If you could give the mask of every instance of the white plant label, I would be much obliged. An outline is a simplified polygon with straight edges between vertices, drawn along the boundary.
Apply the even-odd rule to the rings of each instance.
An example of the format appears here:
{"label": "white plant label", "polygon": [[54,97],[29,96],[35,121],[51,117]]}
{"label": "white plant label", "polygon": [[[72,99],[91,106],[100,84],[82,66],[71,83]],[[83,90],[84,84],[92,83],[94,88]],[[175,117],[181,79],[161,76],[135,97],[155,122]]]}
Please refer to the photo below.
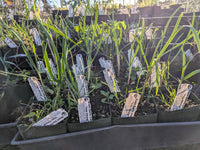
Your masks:
{"label": "white plant label", "polygon": [[[161,80],[160,73],[159,74],[159,79],[156,78],[156,67],[155,64],[151,72],[151,85],[152,87],[156,87],[156,83],[158,79],[158,85],[161,86]],[[157,63],[158,68],[159,72],[160,72],[161,68],[161,64],[159,63]]]}
{"label": "white plant label", "polygon": [[186,58],[190,61],[194,58],[194,56],[189,48],[185,53]]}
{"label": "white plant label", "polygon": [[136,93],[130,93],[127,99],[126,98],[126,102],[121,115],[122,118],[130,117],[134,117],[136,111],[141,97],[141,95]]}
{"label": "white plant label", "polygon": [[103,70],[104,76],[107,83],[111,92],[114,93],[116,89],[116,92],[120,92],[120,91],[116,78],[115,80],[114,69],[113,71],[110,67],[110,69],[107,69]]}
{"label": "white plant label", "polygon": [[139,3],[137,3],[132,9],[131,14],[137,14],[137,9],[139,5]]}
{"label": "white plant label", "polygon": [[6,44],[11,48],[18,48],[18,47],[10,38],[6,38],[5,41]]}
{"label": "white plant label", "polygon": [[57,110],[52,112],[45,117],[34,124],[32,125],[35,126],[50,126],[55,125],[59,123],[64,120],[64,119],[68,117],[68,114],[64,109],[60,108]]}
{"label": "white plant label", "polygon": [[81,54],[77,54],[76,57],[76,59],[77,65],[82,73],[84,73],[84,69],[85,70],[83,58]]}
{"label": "white plant label", "polygon": [[84,75],[80,75],[76,77],[78,86],[78,90],[79,90],[80,97],[86,96],[88,93],[88,84],[86,80]]}
{"label": "white plant label", "polygon": [[99,60],[100,65],[102,68],[106,68],[106,61],[104,57],[101,57]]}
{"label": "white plant label", "polygon": [[135,29],[131,29],[129,32],[129,42],[133,42],[134,40],[134,36],[138,35],[139,37],[141,34],[142,33],[140,28],[136,29],[138,28]]}
{"label": "white plant label", "polygon": [[[100,65],[103,69],[104,68],[106,69],[103,71],[105,79],[108,84],[109,88],[111,92],[115,92],[115,89],[116,87],[116,91],[119,92],[120,92],[120,90],[118,84],[116,80],[116,76],[114,70],[113,64],[112,64],[111,60],[105,60],[105,58],[101,57],[99,60]],[[115,86],[114,85],[115,83]]]}
{"label": "white plant label", "polygon": [[67,31],[68,38],[72,39],[71,38],[71,35],[69,31]]}
{"label": "white plant label", "polygon": [[78,99],[78,111],[80,123],[88,122],[92,121],[92,115],[91,106],[90,99],[88,97],[85,97]]}
{"label": "white plant label", "polygon": [[101,5],[100,3],[99,8],[99,15],[104,15],[102,3]]}
{"label": "white plant label", "polygon": [[153,30],[149,29],[145,32],[147,39],[151,39],[152,37],[152,31]]}
{"label": "white plant label", "polygon": [[80,69],[77,64],[76,64],[72,66],[72,69],[75,75],[78,76],[82,74],[81,70]]}
{"label": "white plant label", "polygon": [[9,14],[7,14],[7,16],[8,20],[12,20],[14,15],[14,10],[12,9],[8,9]]}
{"label": "white plant label", "polygon": [[29,19],[32,20],[33,20],[34,16],[34,15],[33,11],[30,11],[29,15]]}
{"label": "white plant label", "polygon": [[30,85],[35,96],[38,102],[39,101],[46,101],[47,99],[47,98],[43,89],[40,83],[36,77],[29,77],[28,79],[29,85]]}
{"label": "white plant label", "polygon": [[80,13],[83,17],[85,14],[85,8],[83,4],[81,4],[80,9]]}
{"label": "white plant label", "polygon": [[38,68],[40,73],[46,73],[45,66],[43,62],[44,61],[40,61],[36,62],[38,63]]}
{"label": "white plant label", "polygon": [[[103,58],[102,56],[99,60],[100,66],[103,68],[108,69],[112,69],[114,72],[114,68],[112,63],[111,60],[105,60],[104,56]],[[115,75],[115,74],[114,73],[114,75]]]}
{"label": "white plant label", "polygon": [[181,84],[180,88],[178,90],[172,106],[170,110],[171,111],[179,110],[184,108],[186,102],[190,94],[192,89],[192,85],[188,84]]}
{"label": "white plant label", "polygon": [[[57,71],[53,62],[52,59],[49,59],[49,61],[52,73],[54,78],[57,80]],[[51,85],[56,85],[55,80],[54,82],[48,71],[46,67],[45,70],[47,74],[47,78],[48,78]]]}
{"label": "white plant label", "polygon": [[[109,37],[105,40],[105,44],[112,44],[112,41],[111,36],[108,36]],[[106,38],[107,37],[107,34],[103,34],[103,37]]]}
{"label": "white plant label", "polygon": [[47,79],[48,78],[50,84],[52,85],[56,85],[56,82],[54,81],[53,80],[49,73],[47,69],[45,67],[45,71],[47,75]]}
{"label": "white plant label", "polygon": [[37,46],[42,46],[42,42],[40,38],[39,34],[36,28],[32,28],[34,29],[31,29],[31,31],[33,35],[35,42]]}
{"label": "white plant label", "polygon": [[129,13],[128,9],[124,8],[126,9],[120,9],[117,11],[121,14],[129,14]]}
{"label": "white plant label", "polygon": [[73,8],[71,4],[69,6],[69,17],[73,17]]}
{"label": "white plant label", "polygon": [[[136,56],[133,61],[132,63],[132,67],[134,68],[138,68],[142,71],[138,71],[136,72],[137,76],[144,75],[144,72],[142,70],[143,68],[141,63],[139,59],[140,58]],[[132,50],[132,54],[131,56],[131,51],[129,48],[128,53],[129,64],[130,64],[134,56],[134,50]]]}
{"label": "white plant label", "polygon": [[52,60],[53,59],[49,59],[50,66],[53,74],[56,79],[57,79],[57,70]]}

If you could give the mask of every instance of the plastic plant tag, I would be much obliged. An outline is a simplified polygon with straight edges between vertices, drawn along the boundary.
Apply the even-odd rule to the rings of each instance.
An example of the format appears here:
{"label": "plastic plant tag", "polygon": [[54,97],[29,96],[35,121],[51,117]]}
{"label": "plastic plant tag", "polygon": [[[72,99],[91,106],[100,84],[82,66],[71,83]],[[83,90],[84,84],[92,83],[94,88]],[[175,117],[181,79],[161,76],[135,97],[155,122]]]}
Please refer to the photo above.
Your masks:
{"label": "plastic plant tag", "polygon": [[[156,66],[155,64],[151,72],[151,85],[152,87],[156,87],[157,84],[156,83],[158,80],[158,85],[161,86],[161,81],[160,74],[159,72],[159,77],[157,80],[156,75]],[[157,63],[158,70],[160,73],[161,68],[161,64],[159,63]]]}
{"label": "plastic plant tag", "polygon": [[139,5],[139,3],[138,3],[133,7],[132,7],[131,11],[132,9],[131,14],[137,14],[137,9]]}
{"label": "plastic plant tag", "polygon": [[92,116],[91,105],[89,97],[83,97],[79,99],[78,100],[78,109],[79,119],[80,123],[88,122],[92,121]]}
{"label": "plastic plant tag", "polygon": [[32,20],[33,20],[34,16],[34,15],[33,11],[30,11],[29,15],[29,19]]}
{"label": "plastic plant tag", "polygon": [[18,47],[10,38],[6,38],[5,41],[6,44],[11,48],[18,48]]}
{"label": "plastic plant tag", "polygon": [[99,4],[99,15],[104,15],[103,8],[102,4]]}
{"label": "plastic plant tag", "polygon": [[57,71],[53,62],[52,59],[49,59],[50,66],[53,74],[56,79],[57,79]]}
{"label": "plastic plant tag", "polygon": [[123,109],[121,116],[122,118],[129,117],[134,117],[136,111],[141,97],[141,95],[136,93],[130,93],[127,99],[126,98],[126,102]]}
{"label": "plastic plant tag", "polygon": [[72,69],[75,75],[78,76],[82,74],[81,70],[80,69],[77,64],[76,64],[72,66]]}
{"label": "plastic plant tag", "polygon": [[99,60],[100,65],[101,67],[106,69],[110,69],[114,70],[113,64],[112,64],[111,60],[105,60],[104,56],[103,58],[102,56]]}
{"label": "plastic plant tag", "polygon": [[57,110],[52,112],[45,117],[34,124],[32,125],[35,126],[50,126],[55,125],[59,123],[64,120],[64,119],[68,117],[68,114],[64,109],[60,108]]}
{"label": "plastic plant tag", "polygon": [[38,102],[39,101],[46,101],[47,99],[47,98],[43,89],[40,83],[36,77],[29,77],[28,79],[29,85],[30,85],[33,92]]}
{"label": "plastic plant tag", "polygon": [[76,77],[78,86],[78,90],[79,90],[80,97],[86,96],[88,93],[88,84],[86,80],[84,75],[80,75]]}
{"label": "plastic plant tag", "polygon": [[[111,36],[108,36],[109,37],[105,40],[105,44],[112,44],[112,41]],[[103,37],[106,38],[107,37],[107,34],[103,34]]]}
{"label": "plastic plant tag", "polygon": [[[139,59],[139,57],[135,57],[135,60],[134,58],[133,64],[134,68],[140,68],[138,69],[142,70],[142,65]],[[144,75],[144,71],[138,71],[136,72],[137,76]]]}
{"label": "plastic plant tag", "polygon": [[[57,71],[52,60],[53,59],[49,59],[49,61],[52,73],[54,78],[57,80]],[[47,68],[45,70],[47,74],[47,78],[51,81],[49,81],[51,85],[56,85],[56,84],[55,80],[54,82],[47,69]]]}
{"label": "plastic plant tag", "polygon": [[104,57],[101,57],[99,60],[100,65],[102,68],[106,68],[106,61]]}
{"label": "plastic plant tag", "polygon": [[[139,68],[141,70],[143,69],[142,65],[139,59],[140,58],[136,56],[133,61],[132,63],[132,67],[135,68]],[[133,59],[134,55],[134,50],[132,50],[132,54],[131,56],[131,51],[129,48],[128,53],[129,64],[130,63],[132,62],[129,62]],[[137,71],[136,74],[137,72],[137,76],[144,75],[144,72],[143,71]]]}
{"label": "plastic plant tag", "polygon": [[31,29],[31,31],[33,35],[35,42],[37,46],[42,46],[42,42],[40,38],[39,34],[36,28],[32,28],[34,29]]}
{"label": "plastic plant tag", "polygon": [[84,3],[81,3],[80,8],[80,13],[83,17],[85,14],[85,8],[83,4]]}
{"label": "plastic plant tag", "polygon": [[78,54],[77,53],[76,58],[77,65],[81,72],[84,73],[85,67],[84,68],[84,63],[83,59],[82,54]]}
{"label": "plastic plant tag", "polygon": [[71,4],[69,4],[69,17],[73,17],[73,8]]}
{"label": "plastic plant tag", "polygon": [[67,31],[67,35],[69,39],[70,38],[71,40],[71,35],[69,31]]}
{"label": "plastic plant tag", "polygon": [[147,38],[147,39],[151,39],[152,37],[152,31],[153,30],[149,29],[148,30],[147,29],[145,33]]}
{"label": "plastic plant tag", "polygon": [[47,75],[47,79],[48,78],[50,84],[52,85],[56,85],[56,82],[54,81],[53,80],[49,73],[47,69],[45,67],[45,71]]}
{"label": "plastic plant tag", "polygon": [[117,11],[121,14],[129,14],[129,13],[128,9],[124,8],[126,9],[120,9]]}
{"label": "plastic plant tag", "polygon": [[173,111],[183,109],[188,98],[191,92],[193,86],[189,84],[181,84],[180,88],[178,90],[175,98],[171,108],[170,111]]}
{"label": "plastic plant tag", "polygon": [[138,35],[139,37],[141,34],[141,29],[139,28],[135,28],[137,29],[131,29],[129,32],[129,42],[133,42],[134,38],[134,36]]}
{"label": "plastic plant tag", "polygon": [[192,54],[190,49],[188,49],[185,53],[186,58],[190,61],[194,58],[194,55]]}
{"label": "plastic plant tag", "polygon": [[40,73],[45,73],[46,72],[44,63],[42,62],[44,61],[39,61],[37,62],[38,64],[38,68]]}
{"label": "plastic plant tag", "polygon": [[104,76],[107,83],[111,92],[114,93],[116,90],[116,92],[120,92],[120,91],[116,78],[115,80],[114,69],[113,71],[110,67],[110,69],[107,69],[103,70]]}

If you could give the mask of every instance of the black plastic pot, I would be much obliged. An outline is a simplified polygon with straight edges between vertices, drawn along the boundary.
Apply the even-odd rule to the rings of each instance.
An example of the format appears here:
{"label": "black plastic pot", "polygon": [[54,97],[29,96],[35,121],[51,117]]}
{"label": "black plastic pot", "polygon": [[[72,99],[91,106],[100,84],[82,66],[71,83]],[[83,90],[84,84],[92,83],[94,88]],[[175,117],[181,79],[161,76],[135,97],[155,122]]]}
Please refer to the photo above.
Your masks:
{"label": "black plastic pot", "polygon": [[6,145],[10,144],[11,141],[14,136],[16,135],[17,131],[17,123],[10,123],[6,124],[0,124],[0,145]]}
{"label": "black plastic pot", "polygon": [[53,18],[55,19],[56,14],[57,15],[63,17],[61,18],[66,18],[68,16],[69,12],[68,10],[53,10]]}
{"label": "black plastic pot", "polygon": [[145,115],[133,117],[127,118],[112,118],[112,125],[124,125],[133,124],[137,124],[152,123],[156,123],[157,121],[157,114],[151,114],[149,115]]}
{"label": "black plastic pot", "polygon": [[82,123],[69,123],[67,124],[68,128],[68,132],[74,132],[86,130],[93,129],[101,128],[111,126],[111,118],[101,118],[103,119],[98,119],[90,122]]}
{"label": "black plastic pot", "polygon": [[23,139],[31,139],[44,137],[56,135],[63,134],[67,132],[67,128],[66,123],[67,121],[66,120],[56,125],[50,126],[41,126],[35,127],[31,126],[31,127],[27,125],[18,125],[17,127],[19,131],[19,132]]}
{"label": "black plastic pot", "polygon": [[2,96],[0,100],[0,123],[8,123],[11,121],[15,121],[15,119],[19,117],[22,114],[15,113],[13,112],[16,108],[20,106],[20,101],[24,103],[28,103],[31,97],[32,95],[33,97],[33,93],[28,83],[27,83],[19,85],[11,86],[1,89],[1,96]]}
{"label": "black plastic pot", "polygon": [[[22,114],[14,113],[13,114],[13,110],[15,110],[19,105],[20,107],[20,102],[18,101],[23,101],[21,102],[26,103],[30,98],[33,94],[28,84],[22,84],[24,85],[19,85],[12,87],[7,87],[3,89],[1,89],[1,96],[2,96],[0,100],[0,141],[0,145],[5,145],[10,144],[11,141],[13,137],[17,132],[17,124],[14,122],[16,118],[17,118]],[[11,122],[13,123],[10,123]]]}
{"label": "black plastic pot", "polygon": [[149,6],[145,7],[141,7],[137,8],[139,11],[140,16],[143,17],[152,17],[153,13],[153,7]]}
{"label": "black plastic pot", "polygon": [[114,14],[114,18],[113,19],[117,21],[128,21],[128,19],[129,15],[127,14]]}
{"label": "black plastic pot", "polygon": [[[108,22],[110,20],[110,16],[108,15],[99,15],[98,18],[98,24],[101,24],[103,22]],[[95,19],[95,18],[94,17],[94,19]]]}
{"label": "black plastic pot", "polygon": [[158,114],[158,122],[182,122],[191,121],[195,121],[199,120],[200,106],[194,106],[194,107],[178,110],[174,111],[170,111],[160,112]]}
{"label": "black plastic pot", "polygon": [[69,133],[62,135],[48,137],[44,138],[29,140],[21,140],[19,133],[14,137],[11,144],[18,146],[22,150],[42,150],[46,149],[51,150],[100,150],[104,149],[105,150],[126,150],[130,149],[139,150],[161,148],[167,148],[180,146],[184,147],[193,144],[200,144],[200,121],[196,122],[172,123],[162,123],[148,124],[126,125],[118,125],[105,128],[96,129],[84,131],[73,133]]}

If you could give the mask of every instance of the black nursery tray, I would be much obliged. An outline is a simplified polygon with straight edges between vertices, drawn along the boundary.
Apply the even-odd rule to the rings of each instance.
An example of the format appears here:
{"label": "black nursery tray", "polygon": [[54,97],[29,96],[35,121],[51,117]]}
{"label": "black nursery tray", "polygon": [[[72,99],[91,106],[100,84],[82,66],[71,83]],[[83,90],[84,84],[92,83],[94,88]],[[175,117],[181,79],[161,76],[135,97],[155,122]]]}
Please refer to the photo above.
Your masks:
{"label": "black nursery tray", "polygon": [[5,145],[11,144],[10,143],[12,139],[15,135],[17,132],[17,123],[8,123],[6,124],[0,124],[0,146]]}
{"label": "black nursery tray", "polygon": [[96,150],[115,150],[113,149],[119,150],[123,150],[134,149],[138,150],[143,149],[148,149],[167,148],[180,146],[183,148],[186,146],[200,143],[200,121],[196,122],[191,122],[169,123],[158,123],[148,124],[126,125],[117,125],[109,127],[78,132],[73,133],[69,133],[56,136],[52,136],[43,138],[28,140],[22,140],[18,132],[15,137],[14,137],[11,144],[17,146],[22,150],[42,150],[46,149],[51,150]]}

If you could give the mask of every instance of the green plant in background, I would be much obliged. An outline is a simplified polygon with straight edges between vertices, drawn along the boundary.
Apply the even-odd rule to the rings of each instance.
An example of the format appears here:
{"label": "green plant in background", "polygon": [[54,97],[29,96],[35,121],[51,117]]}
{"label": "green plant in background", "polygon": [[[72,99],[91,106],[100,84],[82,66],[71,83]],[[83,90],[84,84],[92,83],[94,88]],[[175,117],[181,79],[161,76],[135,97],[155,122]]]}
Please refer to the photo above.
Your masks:
{"label": "green plant in background", "polygon": [[[112,19],[110,25],[111,29],[111,33],[115,48],[115,50],[117,57],[117,62],[118,74],[119,77],[120,73],[120,62],[121,50],[119,48],[120,43],[121,45],[122,37],[122,33],[124,29],[125,31],[126,27],[124,20],[123,22],[117,22],[113,20]],[[112,14],[113,19],[114,18],[114,14]]]}
{"label": "green plant in background", "polygon": [[171,107],[176,96],[176,89],[175,89],[170,86],[169,87],[165,87],[166,91],[167,90],[168,93],[167,96],[165,92],[163,95],[162,91],[159,97],[157,98],[161,100],[161,102],[162,102],[170,108]]}
{"label": "green plant in background", "polygon": [[144,7],[145,6],[152,6],[157,4],[158,0],[139,0],[139,2],[140,6]]}

